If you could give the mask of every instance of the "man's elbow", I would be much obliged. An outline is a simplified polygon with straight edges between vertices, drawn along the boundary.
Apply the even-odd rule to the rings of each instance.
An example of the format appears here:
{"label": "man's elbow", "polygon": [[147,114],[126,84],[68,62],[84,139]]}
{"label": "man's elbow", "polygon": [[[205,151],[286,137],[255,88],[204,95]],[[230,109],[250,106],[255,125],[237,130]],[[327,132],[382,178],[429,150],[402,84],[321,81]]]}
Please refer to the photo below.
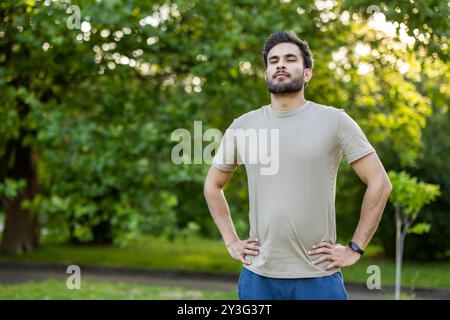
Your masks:
{"label": "man's elbow", "polygon": [[210,179],[206,179],[203,186],[203,193],[205,198],[208,198],[206,197],[210,196],[219,190],[221,189]]}
{"label": "man's elbow", "polygon": [[207,198],[210,193],[211,195],[211,189],[210,184],[207,179],[204,183],[203,188],[203,193],[205,198]]}
{"label": "man's elbow", "polygon": [[375,189],[376,189],[381,193],[388,195],[392,192],[393,188],[393,187],[387,175],[380,175],[378,178],[368,182],[368,186],[370,186]]}
{"label": "man's elbow", "polygon": [[392,192],[393,188],[393,187],[388,177],[387,176],[383,178],[381,183],[379,183],[379,187],[382,191],[384,193],[387,195],[388,195]]}
{"label": "man's elbow", "polygon": [[387,179],[387,182],[385,188],[387,193],[389,194],[393,191],[393,187],[389,179]]}

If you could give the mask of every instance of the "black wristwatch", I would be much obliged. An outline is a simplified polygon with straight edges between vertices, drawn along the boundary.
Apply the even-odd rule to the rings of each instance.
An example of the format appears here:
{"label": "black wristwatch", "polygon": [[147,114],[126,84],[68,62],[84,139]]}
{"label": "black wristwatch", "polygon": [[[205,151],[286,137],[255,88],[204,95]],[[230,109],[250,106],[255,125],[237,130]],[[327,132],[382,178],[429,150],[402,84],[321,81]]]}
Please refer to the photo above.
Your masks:
{"label": "black wristwatch", "polygon": [[355,242],[351,241],[348,244],[349,247],[354,251],[358,253],[362,256],[364,253],[364,252]]}

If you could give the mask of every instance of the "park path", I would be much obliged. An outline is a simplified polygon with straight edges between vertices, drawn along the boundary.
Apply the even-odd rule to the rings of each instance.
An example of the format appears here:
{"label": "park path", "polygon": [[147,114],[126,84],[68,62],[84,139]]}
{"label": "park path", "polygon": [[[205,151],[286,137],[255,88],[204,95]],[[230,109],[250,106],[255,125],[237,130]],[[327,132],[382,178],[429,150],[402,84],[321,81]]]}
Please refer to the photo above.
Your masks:
{"label": "park path", "polygon": [[[81,272],[81,281],[92,280],[103,281],[124,282],[149,285],[153,285],[175,287],[181,287],[191,289],[226,291],[235,291],[238,275],[215,274],[200,272],[189,272],[157,270],[135,269],[111,268],[92,266],[80,266]],[[51,279],[62,280],[66,280],[69,275],[66,271],[68,266],[51,264],[36,264],[0,262],[0,285],[25,283],[33,281],[42,281]],[[393,298],[393,291],[391,287],[383,288],[380,290],[369,290],[365,285],[345,282],[349,300],[384,300]],[[427,289],[417,289],[413,292],[409,293],[413,299],[450,299],[450,291]]]}

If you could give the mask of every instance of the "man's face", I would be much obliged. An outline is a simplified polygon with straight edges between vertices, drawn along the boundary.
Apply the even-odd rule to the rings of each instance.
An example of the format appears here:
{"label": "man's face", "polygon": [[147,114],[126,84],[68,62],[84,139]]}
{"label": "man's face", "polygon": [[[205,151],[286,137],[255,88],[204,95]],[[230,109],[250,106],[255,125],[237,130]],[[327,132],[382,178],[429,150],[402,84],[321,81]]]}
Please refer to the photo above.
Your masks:
{"label": "man's face", "polygon": [[268,53],[267,64],[267,68],[265,72],[265,80],[267,89],[274,94],[297,92],[302,90],[304,85],[305,80],[309,81],[311,77],[311,69],[304,69],[303,58],[299,47],[293,43],[285,42],[274,46]]}

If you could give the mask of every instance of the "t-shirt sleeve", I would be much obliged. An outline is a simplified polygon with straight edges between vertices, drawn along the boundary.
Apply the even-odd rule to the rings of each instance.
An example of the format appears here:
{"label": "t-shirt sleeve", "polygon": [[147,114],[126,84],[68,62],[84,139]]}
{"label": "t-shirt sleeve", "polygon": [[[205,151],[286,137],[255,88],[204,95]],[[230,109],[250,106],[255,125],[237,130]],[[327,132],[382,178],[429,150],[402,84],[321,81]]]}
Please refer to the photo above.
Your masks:
{"label": "t-shirt sleeve", "polygon": [[228,172],[233,172],[242,162],[238,151],[236,139],[234,132],[234,129],[236,129],[236,122],[235,119],[228,128],[223,136],[216,154],[213,159],[212,164],[215,167],[220,170]]}
{"label": "t-shirt sleeve", "polygon": [[367,138],[357,123],[346,113],[344,109],[339,109],[338,133],[337,131],[338,142],[344,155],[346,159],[349,164],[367,155],[376,151]]}

